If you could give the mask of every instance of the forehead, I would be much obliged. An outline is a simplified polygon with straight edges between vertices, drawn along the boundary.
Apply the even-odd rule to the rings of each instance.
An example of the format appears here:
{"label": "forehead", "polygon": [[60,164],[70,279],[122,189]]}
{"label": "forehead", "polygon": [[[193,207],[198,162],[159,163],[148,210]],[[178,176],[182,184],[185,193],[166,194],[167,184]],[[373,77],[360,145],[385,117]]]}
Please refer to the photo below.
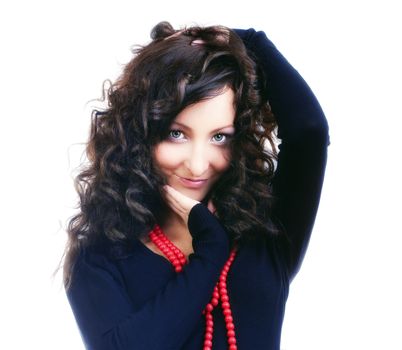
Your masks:
{"label": "forehead", "polygon": [[173,124],[176,122],[182,124],[191,129],[198,130],[202,130],[209,129],[213,130],[217,128],[233,125],[236,112],[234,105],[234,91],[228,87],[224,92],[216,96],[194,104],[187,107],[178,114],[174,120]]}

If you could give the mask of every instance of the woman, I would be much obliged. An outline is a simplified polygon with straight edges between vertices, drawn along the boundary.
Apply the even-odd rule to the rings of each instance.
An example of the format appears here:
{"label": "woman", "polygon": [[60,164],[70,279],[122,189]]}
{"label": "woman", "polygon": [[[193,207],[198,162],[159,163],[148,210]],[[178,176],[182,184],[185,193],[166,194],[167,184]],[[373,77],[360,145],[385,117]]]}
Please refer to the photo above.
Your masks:
{"label": "woman", "polygon": [[[64,278],[68,297],[87,349],[278,349],[289,284],[299,269],[310,237],[319,201],[324,174],[328,141],[328,126],[320,106],[306,83],[261,31],[247,30],[231,30],[220,26],[206,28],[194,27],[176,32],[166,21],[152,29],[152,43],[139,49],[118,80],[108,91],[108,108],[101,112],[95,111],[87,150],[89,165],[77,178],[81,212],[70,220],[64,270]],[[274,134],[277,126],[281,144],[277,155]]]}

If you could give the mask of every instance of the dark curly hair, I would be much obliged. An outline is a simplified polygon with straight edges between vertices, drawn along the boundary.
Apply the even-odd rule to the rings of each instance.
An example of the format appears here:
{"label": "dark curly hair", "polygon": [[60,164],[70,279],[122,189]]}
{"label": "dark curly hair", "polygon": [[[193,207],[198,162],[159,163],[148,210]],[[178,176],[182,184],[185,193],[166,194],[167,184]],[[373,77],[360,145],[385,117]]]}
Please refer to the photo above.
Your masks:
{"label": "dark curly hair", "polygon": [[89,139],[86,146],[88,162],[75,179],[75,186],[79,196],[79,212],[70,219],[67,227],[68,239],[64,257],[64,285],[69,286],[75,261],[81,248],[106,242],[110,246],[116,245],[128,247],[133,241],[146,235],[167,210],[160,191],[165,182],[153,164],[152,152],[154,147],[168,135],[169,127],[177,114],[189,105],[215,96],[229,86],[235,93],[236,114],[235,119],[235,134],[231,146],[232,158],[230,166],[214,186],[209,195],[217,210],[216,214],[227,231],[232,243],[245,239],[252,239],[258,236],[276,233],[275,227],[270,219],[273,198],[270,189],[276,157],[275,135],[276,123],[268,102],[264,95],[266,81],[240,39],[234,31],[222,26],[201,27],[197,26],[176,30],[167,22],[161,22],[152,29],[151,36],[152,40],[148,45],[135,47],[133,58],[125,67],[119,79],[107,89],[107,109],[93,111]]}

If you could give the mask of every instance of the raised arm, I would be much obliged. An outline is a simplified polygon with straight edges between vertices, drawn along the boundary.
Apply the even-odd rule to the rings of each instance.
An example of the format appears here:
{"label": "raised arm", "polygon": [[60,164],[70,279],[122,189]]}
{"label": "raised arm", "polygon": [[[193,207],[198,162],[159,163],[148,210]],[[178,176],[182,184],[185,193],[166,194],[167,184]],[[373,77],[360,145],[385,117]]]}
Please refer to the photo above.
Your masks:
{"label": "raised arm", "polygon": [[[134,307],[124,287],[125,283],[117,267],[104,256],[84,256],[79,261],[73,277],[73,282],[67,294],[87,349],[106,350],[124,350],[128,349],[145,350],[153,349],[157,350],[174,349],[180,349],[192,332],[202,316],[202,312],[209,301],[222,268],[229,255],[228,241],[227,236],[222,227],[205,206],[198,204],[191,210],[188,223],[190,231],[193,236],[194,253],[189,256],[189,264],[154,295],[150,295],[148,301],[139,308]],[[139,285],[138,288],[147,288],[147,286]]]}
{"label": "raised arm", "polygon": [[262,31],[257,32],[253,29],[243,30],[235,29],[236,33],[241,37],[247,49],[255,55],[258,64],[263,70],[267,80],[267,95],[274,114],[278,123],[278,136],[281,140],[278,163],[273,184],[274,195],[277,199],[274,215],[284,230],[288,239],[281,245],[287,264],[290,279],[292,279],[299,269],[307,248],[314,223],[319,203],[324,176],[329,141],[327,120],[314,94],[301,76],[289,63]]}

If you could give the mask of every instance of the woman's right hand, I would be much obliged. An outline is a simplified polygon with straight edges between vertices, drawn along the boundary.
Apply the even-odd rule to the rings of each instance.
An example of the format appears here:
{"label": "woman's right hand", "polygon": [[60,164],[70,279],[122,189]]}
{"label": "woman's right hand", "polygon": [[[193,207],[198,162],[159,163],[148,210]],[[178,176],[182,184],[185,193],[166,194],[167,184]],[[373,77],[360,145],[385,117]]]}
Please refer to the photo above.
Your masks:
{"label": "woman's right hand", "polygon": [[[164,192],[164,197],[168,205],[182,220],[187,226],[188,222],[188,217],[192,208],[196,205],[200,203],[200,202],[189,197],[183,194],[172,187],[168,185],[163,186]],[[208,203],[208,208],[213,215],[216,210],[211,200]]]}

